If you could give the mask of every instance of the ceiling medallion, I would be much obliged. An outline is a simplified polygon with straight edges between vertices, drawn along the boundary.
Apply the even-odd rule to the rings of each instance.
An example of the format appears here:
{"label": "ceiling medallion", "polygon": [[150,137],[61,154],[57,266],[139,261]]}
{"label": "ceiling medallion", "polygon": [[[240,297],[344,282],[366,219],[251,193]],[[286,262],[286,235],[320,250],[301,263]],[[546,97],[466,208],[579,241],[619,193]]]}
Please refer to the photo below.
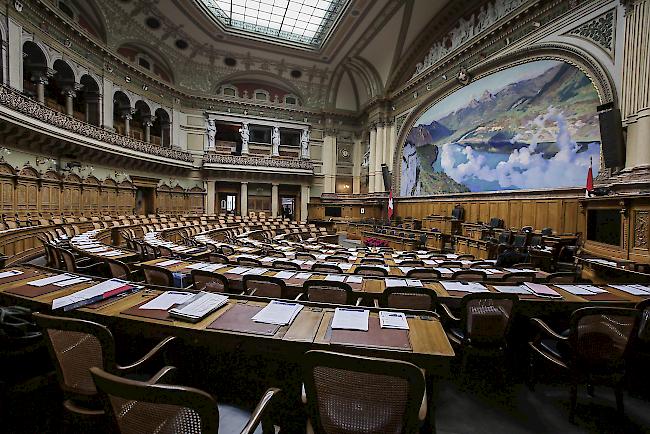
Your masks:
{"label": "ceiling medallion", "polygon": [[22,12],[23,8],[23,3],[21,1],[17,0],[15,0],[14,3],[14,7],[18,12]]}
{"label": "ceiling medallion", "polygon": [[470,83],[471,79],[471,77],[468,72],[466,68],[463,66],[461,66],[458,73],[456,77],[457,81],[464,86]]}

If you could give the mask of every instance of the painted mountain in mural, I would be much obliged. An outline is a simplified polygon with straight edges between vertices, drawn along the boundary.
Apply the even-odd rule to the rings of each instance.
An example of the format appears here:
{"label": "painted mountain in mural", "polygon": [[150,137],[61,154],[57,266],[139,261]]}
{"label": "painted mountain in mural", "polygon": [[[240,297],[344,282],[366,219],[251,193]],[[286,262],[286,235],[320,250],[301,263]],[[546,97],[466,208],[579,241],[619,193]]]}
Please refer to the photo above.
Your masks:
{"label": "painted mountain in mural", "polygon": [[591,157],[597,170],[600,146],[599,130],[596,110],[599,100],[593,85],[583,72],[566,63],[557,61],[537,61],[523,66],[513,67],[472,83],[431,107],[411,129],[404,147],[400,183],[400,193],[407,196],[466,191],[477,191],[574,186],[582,184]]}

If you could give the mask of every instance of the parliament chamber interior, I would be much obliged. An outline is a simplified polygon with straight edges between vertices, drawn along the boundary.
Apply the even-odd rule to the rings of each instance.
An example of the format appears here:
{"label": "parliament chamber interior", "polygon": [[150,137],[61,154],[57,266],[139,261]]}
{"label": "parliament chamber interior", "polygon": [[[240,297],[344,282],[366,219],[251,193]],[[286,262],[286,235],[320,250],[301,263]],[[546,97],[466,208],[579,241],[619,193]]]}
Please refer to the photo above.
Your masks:
{"label": "parliament chamber interior", "polygon": [[0,0],[0,433],[262,433],[266,434],[441,433],[650,433],[650,0]]}

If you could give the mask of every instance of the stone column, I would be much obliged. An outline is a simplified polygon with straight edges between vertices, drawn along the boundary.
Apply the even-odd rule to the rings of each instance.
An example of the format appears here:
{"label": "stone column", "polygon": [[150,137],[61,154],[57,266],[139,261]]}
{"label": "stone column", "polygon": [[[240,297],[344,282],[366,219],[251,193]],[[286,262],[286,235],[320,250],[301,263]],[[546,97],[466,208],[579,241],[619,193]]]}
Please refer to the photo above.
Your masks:
{"label": "stone column", "polygon": [[650,0],[625,0],[624,4],[626,9],[625,18],[625,43],[623,55],[621,111],[624,125],[627,125],[626,167],[630,168],[650,165],[650,146],[648,146],[648,137],[650,137],[650,64],[648,60],[648,55],[650,36],[650,26],[648,22],[650,15]]}
{"label": "stone column", "polygon": [[161,129],[161,146],[170,147],[172,145],[170,140],[172,135],[171,128],[171,122],[167,120],[162,120],[160,121]]}
{"label": "stone column", "polygon": [[[143,119],[142,124],[144,128],[144,140],[147,144],[151,142],[151,127],[152,127],[155,120],[155,116],[144,116]],[[163,145],[164,141],[164,133],[165,132],[161,131],[161,145]]]}
{"label": "stone column", "polygon": [[361,165],[363,156],[362,153],[363,141],[360,139],[355,139],[353,146],[352,155],[353,168],[352,171],[353,176],[352,193],[355,194],[359,194],[361,185]]}
{"label": "stone column", "polygon": [[240,212],[242,217],[247,216],[248,214],[248,182],[241,182],[240,207]]}
{"label": "stone column", "polygon": [[130,108],[127,112],[122,115],[124,122],[125,127],[124,134],[126,136],[130,136],[130,122],[132,118],[133,114],[133,112]]}
{"label": "stone column", "polygon": [[45,104],[45,87],[48,83],[50,77],[51,78],[53,74],[50,70],[46,68],[46,71],[41,73],[41,72],[37,73],[32,76],[32,81],[36,83],[37,101],[41,104]]}
{"label": "stone column", "polygon": [[377,158],[376,135],[376,128],[373,124],[370,129],[369,134],[370,140],[369,159],[368,168],[369,178],[368,187],[369,193],[375,193],[375,162]]}
{"label": "stone column", "polygon": [[324,188],[324,193],[335,193],[336,167],[336,137],[334,132],[326,131],[323,143],[323,153],[322,160],[323,164]]}
{"label": "stone column", "polygon": [[23,28],[21,23],[20,23],[10,16],[9,16],[6,21],[8,25],[8,54],[7,69],[4,70],[8,72],[8,84],[13,88],[19,91],[23,92],[23,49],[22,32]]}
{"label": "stone column", "polygon": [[383,181],[382,170],[381,166],[383,162],[384,156],[385,132],[385,126],[382,122],[377,125],[376,136],[376,154],[375,162],[373,170],[375,174],[375,183],[374,192],[381,192],[385,191]]}
{"label": "stone column", "polygon": [[71,116],[72,117],[74,113],[73,103],[76,96],[76,92],[72,89],[67,89],[63,91],[63,93],[65,97],[65,112],[67,116]]}
{"label": "stone column", "polygon": [[306,222],[308,218],[308,206],[310,198],[310,185],[302,184],[301,187],[301,197],[300,220],[302,222]]}
{"label": "stone column", "polygon": [[216,181],[212,180],[208,180],[206,183],[206,214],[216,214]]}
{"label": "stone column", "polygon": [[278,216],[279,210],[279,184],[277,183],[272,183],[271,198],[271,217],[274,217]]}

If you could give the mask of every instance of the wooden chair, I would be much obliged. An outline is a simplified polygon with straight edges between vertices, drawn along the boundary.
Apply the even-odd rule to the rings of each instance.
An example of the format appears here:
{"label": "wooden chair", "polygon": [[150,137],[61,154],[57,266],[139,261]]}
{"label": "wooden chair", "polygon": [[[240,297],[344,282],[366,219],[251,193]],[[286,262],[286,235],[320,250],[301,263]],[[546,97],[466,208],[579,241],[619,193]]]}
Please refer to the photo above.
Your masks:
{"label": "wooden chair", "polygon": [[304,393],[303,400],[309,417],[307,431],[319,434],[342,433],[417,433],[427,414],[426,404],[425,381],[422,371],[416,366],[407,362],[351,355],[322,351],[310,351],[305,354],[303,367]]}
{"label": "wooden chair", "polygon": [[[267,416],[269,406],[274,396],[279,393],[280,389],[268,389],[249,417],[243,416],[242,411],[236,411],[219,406],[211,395],[198,389],[182,386],[163,384],[164,378],[173,375],[174,367],[166,366],[147,382],[126,379],[109,373],[97,367],[90,368],[89,372],[97,388],[103,399],[105,412],[111,417],[114,432],[125,434],[172,433],[195,434],[219,434],[221,411],[228,414],[228,424],[230,429],[243,434],[262,433],[273,433],[273,425],[264,420]],[[264,429],[258,429],[261,423]]]}
{"label": "wooden chair", "polygon": [[220,246],[221,253],[226,256],[230,256],[235,254],[235,250],[233,247],[225,245],[221,245],[223,246]]}
{"label": "wooden chair", "polygon": [[174,287],[174,281],[173,272],[165,268],[159,266],[142,264],[141,268],[143,271],[146,284],[170,287]]}
{"label": "wooden chair", "polygon": [[437,303],[437,293],[432,289],[425,287],[389,287],[384,290],[379,299],[379,306],[385,308],[402,309],[425,310],[435,312]]}
{"label": "wooden chair", "polygon": [[460,304],[460,318],[453,315],[451,311],[444,303],[440,304],[448,320],[445,327],[449,341],[462,353],[461,373],[465,370],[468,358],[471,353],[490,356],[504,356],[507,345],[507,338],[513,316],[513,312],[518,298],[515,294],[495,293],[482,292],[469,294],[463,297]]}
{"label": "wooden chair", "polygon": [[407,272],[406,277],[411,278],[425,280],[438,280],[441,278],[441,274],[439,270],[436,270],[432,268],[413,268]]}
{"label": "wooden chair", "polygon": [[301,268],[297,263],[291,262],[284,260],[277,260],[272,262],[272,268],[274,268],[284,270],[298,271],[302,269]]}
{"label": "wooden chair", "polygon": [[105,259],[105,263],[111,277],[114,278],[135,281],[140,280],[130,268],[127,264],[121,261],[114,259],[110,259]]}
{"label": "wooden chair", "polygon": [[505,273],[501,276],[499,280],[503,282],[518,282],[522,283],[527,282],[534,282],[536,279],[536,273],[532,272],[520,272],[516,273]]}
{"label": "wooden chair", "polygon": [[646,344],[650,343],[650,297],[637,303],[635,307],[640,313],[640,319],[638,336],[640,341]]}
{"label": "wooden chair", "polygon": [[258,267],[262,266],[262,262],[260,260],[253,258],[241,256],[237,258],[237,264],[241,265],[242,266],[247,266]]}
{"label": "wooden chair", "polygon": [[54,247],[57,253],[65,270],[72,273],[76,273],[94,275],[101,274],[104,265],[102,262],[94,263],[87,265],[83,266],[78,264],[77,260],[71,251],[60,247]]}
{"label": "wooden chair", "polygon": [[388,271],[384,268],[376,266],[368,265],[359,265],[355,267],[354,274],[357,275],[374,276],[383,277],[388,276]]}
{"label": "wooden chair", "polygon": [[370,257],[366,258],[361,258],[360,260],[360,264],[375,265],[385,265],[384,258],[379,258]]}
{"label": "wooden chair", "polygon": [[193,288],[198,291],[217,292],[221,292],[225,293],[229,292],[229,280],[223,275],[215,272],[193,269],[191,272]]}
{"label": "wooden chair", "polygon": [[297,252],[295,255],[295,259],[299,260],[308,261],[315,261],[316,259],[317,258],[313,255],[309,253],[301,252]]}
{"label": "wooden chair", "polygon": [[122,365],[117,365],[115,342],[112,334],[108,328],[100,324],[84,320],[34,313],[33,316],[37,324],[43,329],[52,359],[56,368],[57,378],[64,395],[64,407],[67,411],[82,416],[95,416],[103,414],[97,392],[89,371],[90,367],[97,366],[115,374],[125,375],[133,373],[148,366],[155,361],[165,347],[175,338],[167,337],[150,350],[145,356],[133,363]]}
{"label": "wooden chair", "polygon": [[339,266],[332,264],[314,263],[311,268],[311,271],[317,272],[334,273],[343,273],[342,269]]}
{"label": "wooden chair", "polygon": [[288,298],[288,292],[284,280],[270,276],[262,276],[252,275],[244,275],[242,281],[242,286],[245,294],[261,297],[277,298],[284,299]]}
{"label": "wooden chair", "polygon": [[422,260],[414,259],[406,259],[399,263],[398,266],[403,267],[424,267],[425,265],[423,261]]}
{"label": "wooden chair", "polygon": [[542,319],[534,318],[530,321],[538,328],[538,336],[529,343],[531,354],[530,384],[535,382],[534,374],[538,358],[547,362],[570,373],[570,410],[569,419],[573,423],[577,404],[577,391],[580,384],[592,386],[596,384],[608,385],[614,388],[618,412],[622,414],[624,409],[623,392],[625,373],[625,361],[631,348],[639,323],[640,311],[636,309],[609,307],[588,307],[575,310],[571,316],[569,331],[567,337],[554,332]]}
{"label": "wooden chair", "polygon": [[176,256],[173,251],[169,248],[164,246],[157,246],[159,252],[159,256],[163,257],[172,258],[176,257]]}
{"label": "wooden chair", "polygon": [[326,303],[352,305],[358,304],[361,300],[357,298],[353,291],[351,286],[347,283],[343,282],[320,280],[306,280],[303,285],[303,292],[309,301]]}
{"label": "wooden chair", "polygon": [[211,252],[213,253],[209,253],[208,258],[209,262],[214,263],[218,263],[229,264],[230,262],[227,256],[224,255],[219,253]]}
{"label": "wooden chair", "polygon": [[471,269],[477,269],[486,268],[488,269],[495,268],[496,264],[491,262],[485,261],[478,261],[471,264]]}
{"label": "wooden chair", "polygon": [[552,273],[548,275],[545,279],[545,283],[555,283],[565,284],[576,283],[578,276],[575,272],[558,272],[556,273]]}
{"label": "wooden chair", "polygon": [[333,255],[330,255],[325,258],[326,261],[337,262],[348,262],[349,258],[350,257],[346,255],[337,254]]}
{"label": "wooden chair", "polygon": [[443,261],[438,264],[437,267],[446,268],[452,267],[453,268],[462,268],[463,264],[459,261]]}
{"label": "wooden chair", "polygon": [[451,277],[452,280],[475,281],[484,281],[487,279],[487,275],[484,271],[467,269],[468,270],[462,270],[454,272]]}

